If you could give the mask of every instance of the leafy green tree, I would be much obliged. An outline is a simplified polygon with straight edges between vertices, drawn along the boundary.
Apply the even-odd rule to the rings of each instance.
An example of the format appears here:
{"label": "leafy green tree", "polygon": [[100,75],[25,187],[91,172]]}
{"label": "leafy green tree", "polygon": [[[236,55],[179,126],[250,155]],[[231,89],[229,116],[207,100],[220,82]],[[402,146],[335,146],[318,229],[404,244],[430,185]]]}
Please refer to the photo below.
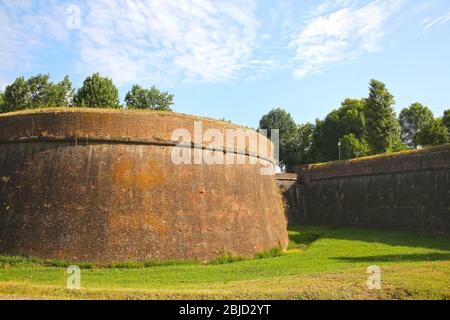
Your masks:
{"label": "leafy green tree", "polygon": [[5,112],[3,111],[4,109],[4,94],[1,90],[0,93],[0,113]]}
{"label": "leafy green tree", "polygon": [[28,93],[28,97],[27,108],[34,109],[38,108],[48,103],[51,98],[51,91],[52,83],[49,82],[49,76],[47,73],[46,75],[38,74],[38,75],[30,77],[27,81],[28,88],[29,92]]}
{"label": "leafy green tree", "polygon": [[364,115],[365,101],[356,99],[346,99],[341,104],[340,108],[329,113],[324,120],[316,120],[315,130],[313,134],[313,145],[312,145],[309,159],[313,162],[325,162],[339,159],[339,154],[338,143],[342,137],[349,134],[353,134],[356,139],[361,139],[364,133],[364,126],[365,122]]}
{"label": "leafy green tree", "polygon": [[78,90],[74,97],[74,104],[79,107],[104,108],[120,108],[119,99],[119,95],[118,90],[111,79],[106,77],[101,77],[99,73],[95,73],[91,76],[86,78],[83,83],[82,87],[78,89]]}
{"label": "leafy green tree", "polygon": [[294,143],[297,136],[297,126],[290,114],[281,108],[277,108],[272,110],[267,114],[262,117],[259,123],[259,128],[268,130],[268,138],[271,138],[270,129],[279,129],[279,149],[280,167],[284,170],[286,170],[288,166],[292,166],[291,162],[293,157],[288,153],[292,152],[292,146],[289,146]]}
{"label": "leafy green tree", "polygon": [[62,81],[51,86],[49,98],[48,103],[49,106],[72,106],[73,104],[74,89],[72,88],[72,84],[67,74]]}
{"label": "leafy green tree", "polygon": [[313,124],[308,122],[308,123],[298,126],[297,143],[298,148],[299,152],[298,160],[298,164],[305,164],[311,161],[310,156],[311,150],[313,143],[313,136],[315,128]]}
{"label": "leafy green tree", "polygon": [[57,83],[50,82],[50,76],[39,74],[31,77],[27,80],[23,77],[19,77],[10,85],[5,88],[3,112],[16,111],[16,110],[31,109],[46,107],[65,106],[70,106],[73,94],[72,85],[67,75],[61,82]]}
{"label": "leafy green tree", "polygon": [[3,111],[7,112],[26,109],[29,107],[29,95],[30,91],[29,86],[27,82],[24,77],[19,77],[10,85],[6,86],[4,94],[4,106]]}
{"label": "leafy green tree", "polygon": [[312,133],[312,142],[311,146],[309,150],[309,157],[310,163],[314,163],[330,161],[328,159],[327,152],[324,152],[324,148],[325,140],[323,126],[324,128],[324,120],[316,119],[314,125],[314,129]]}
{"label": "leafy green tree", "polygon": [[365,127],[366,131],[366,140],[370,148],[372,153],[385,153],[393,150],[400,140],[400,128],[394,109],[395,100],[393,95],[388,91],[384,83],[376,80],[370,80],[369,95],[366,101],[365,114],[366,123]]}
{"label": "leafy green tree", "polygon": [[306,123],[298,126],[296,138],[291,143],[287,145],[287,149],[285,161],[286,169],[287,172],[293,172],[296,166],[300,164],[304,164],[311,163],[311,153],[313,142],[313,137],[315,126],[311,123]]}
{"label": "leafy green tree", "polygon": [[314,162],[325,162],[334,160],[338,159],[338,141],[341,136],[339,118],[339,114],[337,110],[334,110],[326,116],[324,120],[316,120],[316,130],[314,133],[314,145],[313,156]]}
{"label": "leafy green tree", "polygon": [[448,143],[449,139],[447,129],[444,125],[442,119],[432,119],[434,120],[428,123],[417,133],[416,137],[418,144],[425,146],[439,145],[441,144]]}
{"label": "leafy green tree", "polygon": [[364,133],[365,121],[364,113],[365,105],[365,99],[351,99],[347,98],[341,103],[341,107],[338,111],[339,115],[339,126],[340,134],[343,135],[353,133],[358,139],[362,137]]}
{"label": "leafy green tree", "polygon": [[126,94],[125,101],[127,108],[132,109],[146,109],[151,110],[172,111],[171,107],[174,103],[173,102],[173,95],[166,92],[162,92],[154,86],[149,89],[142,88],[138,85],[133,85],[132,89]]}
{"label": "leafy green tree", "polygon": [[449,138],[450,140],[450,109],[446,109],[448,110],[445,110],[442,118],[442,122],[445,127],[446,127],[448,132]]}
{"label": "leafy green tree", "polygon": [[342,159],[351,159],[365,156],[369,155],[370,151],[367,144],[363,138],[358,138],[352,133],[345,135],[341,138],[341,151]]}
{"label": "leafy green tree", "polygon": [[401,128],[401,138],[402,142],[406,144],[410,148],[416,148],[418,144],[417,137],[418,132],[422,130],[426,126],[430,124],[434,119],[432,111],[427,107],[419,103],[412,103],[408,108],[404,108],[401,112],[399,116],[399,121]]}

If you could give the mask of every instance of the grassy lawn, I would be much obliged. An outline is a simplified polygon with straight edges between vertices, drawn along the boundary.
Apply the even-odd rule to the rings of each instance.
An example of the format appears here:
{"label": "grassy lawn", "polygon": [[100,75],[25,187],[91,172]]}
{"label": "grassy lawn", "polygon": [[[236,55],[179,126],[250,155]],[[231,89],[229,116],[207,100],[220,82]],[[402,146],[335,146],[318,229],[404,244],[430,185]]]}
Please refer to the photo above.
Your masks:
{"label": "grassy lawn", "polygon": [[[27,259],[17,259],[9,257],[0,257],[0,298],[46,298],[139,299],[324,299],[450,299],[450,237],[429,236],[363,229],[335,228],[308,226],[290,227],[290,248],[287,253],[276,257],[240,261],[231,263],[203,265],[192,263],[133,268],[104,268],[82,269],[81,274],[82,290],[66,290],[66,269]],[[369,265],[377,265],[381,267],[382,290],[368,290],[366,284],[368,275],[366,271]]]}

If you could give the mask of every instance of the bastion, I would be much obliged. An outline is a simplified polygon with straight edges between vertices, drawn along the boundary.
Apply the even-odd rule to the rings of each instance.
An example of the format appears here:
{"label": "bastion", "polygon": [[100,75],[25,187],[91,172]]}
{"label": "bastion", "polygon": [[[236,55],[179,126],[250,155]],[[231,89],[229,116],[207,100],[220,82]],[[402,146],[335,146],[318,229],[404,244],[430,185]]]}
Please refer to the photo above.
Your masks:
{"label": "bastion", "polygon": [[[262,174],[262,170],[273,165],[271,142],[258,133],[258,140],[268,143],[269,152],[263,152],[247,141],[242,149],[236,141],[221,148],[210,149],[207,141],[197,141],[179,146],[180,140],[174,139],[174,130],[181,129],[195,137],[195,126],[201,123],[202,133],[212,128],[221,133],[242,128],[226,122],[166,112],[130,111],[90,109],[57,108],[0,115],[0,254],[107,263],[115,261],[178,260],[196,259],[206,261],[226,252],[234,255],[247,256],[277,247],[286,249],[288,241],[282,201],[273,175]],[[221,153],[245,160],[240,162],[208,163],[202,158],[194,159],[195,155],[202,152]],[[173,162],[173,156],[188,151],[192,164]]]}

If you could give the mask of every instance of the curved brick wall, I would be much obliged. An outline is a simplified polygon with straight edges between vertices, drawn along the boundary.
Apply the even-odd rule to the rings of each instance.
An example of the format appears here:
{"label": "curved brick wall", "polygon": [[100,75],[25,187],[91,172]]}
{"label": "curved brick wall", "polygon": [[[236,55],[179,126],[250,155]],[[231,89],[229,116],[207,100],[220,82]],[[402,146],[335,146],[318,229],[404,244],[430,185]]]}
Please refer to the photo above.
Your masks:
{"label": "curved brick wall", "polygon": [[203,129],[216,128],[222,131],[238,128],[228,123],[169,113],[149,112],[130,112],[68,109],[56,112],[50,109],[34,113],[0,115],[0,254],[33,256],[105,263],[113,261],[159,259],[197,259],[208,260],[225,251],[240,255],[249,255],[278,246],[286,248],[288,242],[285,219],[274,176],[260,175],[260,167],[270,164],[270,158],[253,150],[251,144],[236,152],[246,158],[261,157],[259,164],[211,165],[202,164],[176,165],[171,162],[171,153],[176,142],[171,140],[171,133],[178,128],[185,128],[193,134],[194,120],[202,120]]}

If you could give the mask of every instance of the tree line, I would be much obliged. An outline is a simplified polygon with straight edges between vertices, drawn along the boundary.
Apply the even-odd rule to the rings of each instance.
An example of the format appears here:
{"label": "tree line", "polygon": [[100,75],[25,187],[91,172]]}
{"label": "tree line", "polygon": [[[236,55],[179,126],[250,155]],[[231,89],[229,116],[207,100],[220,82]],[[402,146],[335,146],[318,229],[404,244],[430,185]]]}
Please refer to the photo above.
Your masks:
{"label": "tree line", "polygon": [[6,86],[3,92],[0,91],[0,112],[9,112],[28,109],[32,109],[48,107],[59,107],[66,106],[98,108],[114,108],[143,109],[167,111],[172,111],[171,107],[173,104],[173,95],[166,92],[162,92],[154,86],[149,89],[144,88],[136,84],[132,86],[131,90],[125,96],[125,105],[120,105],[119,91],[110,78],[100,76],[99,73],[95,73],[85,79],[82,86],[77,90],[73,88],[68,76],[65,76],[62,81],[55,83],[51,81],[49,74],[39,74],[26,79],[22,77],[17,78],[12,84]]}
{"label": "tree line", "polygon": [[279,129],[280,145],[280,165],[284,171],[293,171],[296,165],[326,162],[341,159],[349,159],[383,153],[388,153],[425,146],[437,145],[447,143],[450,137],[450,109],[445,111],[442,117],[435,118],[431,110],[427,107],[419,103],[414,103],[400,112],[398,119],[394,110],[395,100],[393,95],[389,92],[384,83],[376,80],[370,80],[368,98],[358,99],[345,99],[339,108],[332,111],[322,120],[317,118],[315,123],[308,123],[297,125],[290,114],[281,108],[274,109],[262,117],[259,124],[260,129]]}
{"label": "tree line", "polygon": [[[368,97],[361,99],[345,99],[339,108],[332,111],[322,120],[317,118],[315,122],[297,125],[289,113],[280,108],[274,109],[260,119],[259,129],[280,129],[280,165],[284,171],[293,171],[295,166],[299,164],[326,162],[341,159],[349,159],[382,153],[386,153],[426,146],[448,143],[450,134],[450,109],[445,111],[442,117],[436,118],[429,108],[419,103],[414,103],[401,111],[398,118],[394,110],[395,100],[382,81],[370,80]],[[68,106],[98,108],[118,108],[172,111],[173,95],[166,92],[162,92],[154,86],[148,89],[135,84],[125,96],[124,105],[120,104],[119,92],[111,79],[95,73],[85,79],[81,87],[77,90],[73,88],[68,76],[58,83],[51,82],[49,75],[38,74],[27,79],[19,77],[11,84],[6,86],[4,91],[0,93],[0,113],[36,108]]]}

